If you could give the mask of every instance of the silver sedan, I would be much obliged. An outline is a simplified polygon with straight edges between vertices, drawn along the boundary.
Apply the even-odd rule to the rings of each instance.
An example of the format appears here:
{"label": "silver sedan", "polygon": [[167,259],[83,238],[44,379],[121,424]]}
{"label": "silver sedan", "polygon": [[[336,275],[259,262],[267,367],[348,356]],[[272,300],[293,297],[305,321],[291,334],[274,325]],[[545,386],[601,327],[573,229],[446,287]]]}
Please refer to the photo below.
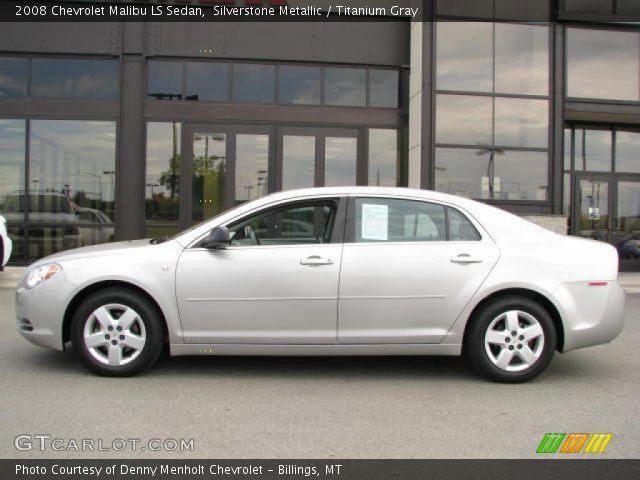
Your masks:
{"label": "silver sedan", "polygon": [[79,248],[47,257],[30,266],[16,289],[17,321],[20,334],[35,344],[62,351],[70,341],[83,363],[95,373],[112,376],[131,376],[153,365],[166,343],[172,355],[459,355],[463,352],[483,375],[498,382],[522,382],[538,376],[548,365],[555,353],[611,342],[622,330],[625,297],[617,281],[618,258],[614,248],[605,243],[554,234],[507,212],[471,200],[430,191],[388,188],[344,187],[281,192],[242,205],[164,241],[139,240]]}

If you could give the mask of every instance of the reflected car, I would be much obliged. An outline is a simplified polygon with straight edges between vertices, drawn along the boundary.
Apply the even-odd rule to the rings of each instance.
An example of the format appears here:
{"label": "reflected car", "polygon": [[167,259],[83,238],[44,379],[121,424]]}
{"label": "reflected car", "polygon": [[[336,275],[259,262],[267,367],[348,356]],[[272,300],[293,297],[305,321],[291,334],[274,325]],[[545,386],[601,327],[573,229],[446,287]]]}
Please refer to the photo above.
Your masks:
{"label": "reflected car", "polygon": [[[17,328],[32,343],[62,351],[71,342],[80,360],[95,373],[108,376],[131,376],[152,366],[167,343],[170,355],[465,355],[478,371],[493,381],[514,383],[530,380],[546,369],[555,353],[611,342],[622,330],[625,296],[618,282],[618,257],[613,246],[592,240],[558,235],[502,210],[464,198],[423,190],[371,187],[332,187],[281,192],[248,202],[163,241],[146,239],[80,248],[46,257],[27,268],[16,292]],[[292,235],[293,221],[307,222]]]}
{"label": "reflected car", "polygon": [[[81,241],[82,245],[91,245],[112,242],[114,238],[114,229],[112,220],[103,212],[96,209],[81,207],[76,207],[75,212],[78,218]],[[85,226],[89,224],[94,224],[91,226]]]}
{"label": "reflected car", "polygon": [[4,217],[0,215],[0,271],[2,271],[9,260],[11,255],[12,249],[12,241],[9,236],[7,230],[6,221]]}

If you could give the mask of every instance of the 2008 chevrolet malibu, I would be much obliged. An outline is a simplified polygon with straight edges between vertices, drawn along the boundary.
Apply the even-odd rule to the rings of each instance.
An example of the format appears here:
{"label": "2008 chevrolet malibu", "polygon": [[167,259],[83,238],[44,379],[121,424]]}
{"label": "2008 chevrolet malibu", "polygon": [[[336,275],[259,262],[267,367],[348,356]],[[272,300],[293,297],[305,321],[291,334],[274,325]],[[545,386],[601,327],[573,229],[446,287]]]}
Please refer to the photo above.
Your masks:
{"label": "2008 chevrolet malibu", "polygon": [[17,323],[20,333],[32,343],[62,351],[70,340],[83,363],[96,374],[127,377],[153,365],[166,343],[173,355],[466,355],[478,371],[494,381],[521,382],[534,378],[548,366],[556,350],[564,352],[612,341],[622,330],[625,297],[617,281],[618,258],[615,249],[606,243],[555,234],[509,213],[472,200],[424,190],[360,187],[333,187],[282,192],[248,202],[162,242],[155,240],[128,241],[75,249],[44,258],[29,267],[16,289]]}

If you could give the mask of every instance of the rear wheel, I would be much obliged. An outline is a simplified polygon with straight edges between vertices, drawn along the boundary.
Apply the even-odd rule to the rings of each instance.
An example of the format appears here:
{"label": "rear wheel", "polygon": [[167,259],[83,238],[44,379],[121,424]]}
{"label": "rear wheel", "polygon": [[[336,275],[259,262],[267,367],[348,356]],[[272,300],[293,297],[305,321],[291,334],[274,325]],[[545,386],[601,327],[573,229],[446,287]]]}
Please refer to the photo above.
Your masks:
{"label": "rear wheel", "polygon": [[518,296],[511,296],[495,299],[481,309],[474,318],[466,340],[466,347],[469,359],[477,370],[494,381],[506,383],[517,383],[531,380],[544,371],[549,364],[555,352],[557,339],[555,327],[549,314],[543,307],[529,298]]}
{"label": "rear wheel", "polygon": [[96,374],[108,376],[132,376],[151,366],[156,361],[162,350],[163,330],[159,312],[155,306],[144,296],[134,291],[120,288],[111,288],[96,292],[86,299],[75,312],[72,322],[72,339],[76,350],[84,364]]}

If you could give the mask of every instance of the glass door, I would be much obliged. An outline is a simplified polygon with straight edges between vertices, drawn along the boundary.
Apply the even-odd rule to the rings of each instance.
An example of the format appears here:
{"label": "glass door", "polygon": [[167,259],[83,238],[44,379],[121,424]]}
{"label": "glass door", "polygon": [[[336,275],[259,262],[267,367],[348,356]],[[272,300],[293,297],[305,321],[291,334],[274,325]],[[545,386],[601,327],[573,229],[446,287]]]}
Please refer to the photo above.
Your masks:
{"label": "glass door", "polygon": [[358,129],[342,129],[303,127],[280,127],[278,131],[277,160],[278,173],[275,187],[279,190],[288,190],[298,188],[307,188],[317,186],[334,186],[359,184],[364,175],[363,158]]}
{"label": "glass door", "polygon": [[616,180],[616,205],[613,226],[613,242],[618,252],[620,260],[620,270],[627,271],[640,271],[640,177],[636,175],[634,176],[619,176]]}
{"label": "glass door", "polygon": [[274,191],[272,138],[273,134],[271,127],[229,125],[191,124],[186,127],[185,161],[182,170],[181,198],[185,207],[181,211],[181,224],[184,228],[212,217],[238,204],[258,198]]}
{"label": "glass door", "polygon": [[600,241],[611,242],[612,238],[611,218],[610,185],[611,181],[609,176],[584,174],[576,176],[576,183],[574,191],[574,213],[573,218],[575,235]]}

